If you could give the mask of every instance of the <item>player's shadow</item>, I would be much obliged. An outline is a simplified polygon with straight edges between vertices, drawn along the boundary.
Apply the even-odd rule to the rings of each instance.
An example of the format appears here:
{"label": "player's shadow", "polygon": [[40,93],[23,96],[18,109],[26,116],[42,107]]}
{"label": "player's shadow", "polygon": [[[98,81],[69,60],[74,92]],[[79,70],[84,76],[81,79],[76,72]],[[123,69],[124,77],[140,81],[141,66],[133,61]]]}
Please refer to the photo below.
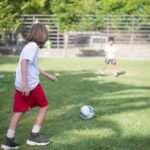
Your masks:
{"label": "player's shadow", "polygon": [[120,76],[126,74],[126,71],[121,71],[117,72],[117,75]]}
{"label": "player's shadow", "polygon": [[[112,74],[114,73],[103,73],[105,74],[99,73],[100,78],[101,77],[106,77],[114,75]],[[122,75],[126,74],[126,71],[120,71],[116,73],[118,74],[114,77],[118,77]]]}
{"label": "player's shadow", "polygon": [[101,77],[106,77],[111,76],[113,75],[109,73],[101,74],[103,73],[99,73],[100,78]]}
{"label": "player's shadow", "polygon": [[[74,140],[73,143],[70,143],[66,141],[66,144],[62,144],[60,143],[56,146],[60,149],[62,148],[72,150],[85,150],[83,149],[90,150],[149,150],[150,144],[150,135],[144,136],[120,136],[112,135],[101,138],[100,136],[91,136],[87,137],[86,135],[81,134],[77,136],[78,140]],[[53,149],[53,146],[49,146],[52,147]],[[55,150],[55,145],[54,148]],[[84,137],[84,141],[83,139]]]}

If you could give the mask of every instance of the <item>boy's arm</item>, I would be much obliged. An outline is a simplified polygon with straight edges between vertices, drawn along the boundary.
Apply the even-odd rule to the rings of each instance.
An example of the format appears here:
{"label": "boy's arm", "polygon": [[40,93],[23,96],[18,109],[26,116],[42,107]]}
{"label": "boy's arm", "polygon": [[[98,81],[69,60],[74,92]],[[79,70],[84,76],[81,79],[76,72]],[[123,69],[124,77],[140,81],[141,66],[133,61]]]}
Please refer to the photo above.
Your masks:
{"label": "boy's arm", "polygon": [[40,74],[44,76],[50,80],[57,82],[58,81],[56,77],[52,75],[47,72],[42,70],[42,69],[39,68]]}
{"label": "boy's arm", "polygon": [[28,60],[27,59],[23,59],[21,62],[21,66],[22,80],[22,87],[21,92],[22,90],[23,95],[28,96],[29,94],[28,84],[27,77],[27,70]]}

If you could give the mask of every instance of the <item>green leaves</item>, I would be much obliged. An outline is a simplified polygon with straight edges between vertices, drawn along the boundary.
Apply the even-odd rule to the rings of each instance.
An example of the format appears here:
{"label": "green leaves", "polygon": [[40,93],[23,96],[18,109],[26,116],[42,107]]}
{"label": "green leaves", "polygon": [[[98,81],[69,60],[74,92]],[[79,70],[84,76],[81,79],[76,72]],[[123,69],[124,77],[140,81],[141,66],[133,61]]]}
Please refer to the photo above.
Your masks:
{"label": "green leaves", "polygon": [[[133,14],[137,15],[146,14],[150,14],[150,1],[148,0],[106,0],[88,0],[90,1],[84,0],[39,0],[41,1],[33,0],[14,0],[16,1],[8,0],[4,0],[0,2],[0,31],[3,31],[4,28],[11,31],[15,32],[20,23],[20,19],[17,19],[19,15],[24,14],[56,14],[60,22],[61,31],[62,30],[86,30],[90,29],[91,30],[102,27],[103,23],[101,20],[101,15],[99,18],[99,15],[113,14]],[[87,17],[87,15],[97,15],[97,17],[95,18]]]}

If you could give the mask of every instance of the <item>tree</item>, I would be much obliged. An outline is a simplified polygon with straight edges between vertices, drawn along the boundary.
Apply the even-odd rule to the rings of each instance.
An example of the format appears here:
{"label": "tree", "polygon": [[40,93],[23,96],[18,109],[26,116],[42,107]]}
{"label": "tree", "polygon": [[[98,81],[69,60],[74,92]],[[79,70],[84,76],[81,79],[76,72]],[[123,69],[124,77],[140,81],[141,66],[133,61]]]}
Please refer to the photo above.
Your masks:
{"label": "tree", "polygon": [[[101,28],[103,25],[102,19],[100,15],[115,14],[132,14],[137,15],[146,14],[150,14],[150,1],[148,0],[100,0],[89,0],[91,1],[83,0],[52,0],[51,9],[53,13],[58,15],[61,24],[61,28],[64,30],[71,30],[69,29],[76,30],[81,30],[90,29]],[[96,17],[92,16],[96,14]],[[84,25],[85,23],[86,27]]]}
{"label": "tree", "polygon": [[[33,0],[14,0],[16,1],[8,0],[4,0],[0,2],[0,29],[1,33],[6,31],[7,30],[12,32],[16,31],[20,23],[20,20],[18,19],[21,14],[56,14],[59,19],[62,31],[63,30],[70,30],[68,29],[78,30],[80,29],[85,30],[86,28],[91,29],[95,29],[95,26],[102,27],[103,23],[101,18],[99,15],[114,14],[133,14],[137,15],[142,14],[150,14],[150,1],[148,0],[94,0],[39,0],[41,1]],[[87,27],[83,27],[86,22]],[[94,15],[96,15],[100,17],[94,17]]]}
{"label": "tree", "polygon": [[51,13],[50,8],[50,1],[48,0],[39,0],[41,1],[33,0],[14,0],[16,1],[8,0],[4,0],[0,2],[0,31],[8,31],[15,32],[20,24],[20,22],[19,18],[21,14],[38,14],[47,13]]}

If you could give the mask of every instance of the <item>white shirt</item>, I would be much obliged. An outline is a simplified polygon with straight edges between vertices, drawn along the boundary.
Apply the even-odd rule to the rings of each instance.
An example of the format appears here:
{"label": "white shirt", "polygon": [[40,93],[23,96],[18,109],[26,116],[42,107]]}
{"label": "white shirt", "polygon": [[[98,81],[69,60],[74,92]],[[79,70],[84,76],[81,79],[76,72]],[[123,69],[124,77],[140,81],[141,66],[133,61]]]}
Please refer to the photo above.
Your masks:
{"label": "white shirt", "polygon": [[38,45],[34,42],[28,42],[30,43],[26,44],[21,53],[20,56],[19,62],[16,70],[16,73],[15,86],[17,90],[21,91],[22,85],[22,77],[21,66],[21,62],[23,59],[27,59],[28,60],[27,71],[27,78],[29,90],[31,90],[35,88],[39,83],[40,82],[39,80],[39,76],[38,59],[38,55],[39,49]]}
{"label": "white shirt", "polygon": [[110,44],[106,44],[105,49],[106,55],[108,59],[114,59],[116,56],[117,48],[115,44],[111,45]]}

